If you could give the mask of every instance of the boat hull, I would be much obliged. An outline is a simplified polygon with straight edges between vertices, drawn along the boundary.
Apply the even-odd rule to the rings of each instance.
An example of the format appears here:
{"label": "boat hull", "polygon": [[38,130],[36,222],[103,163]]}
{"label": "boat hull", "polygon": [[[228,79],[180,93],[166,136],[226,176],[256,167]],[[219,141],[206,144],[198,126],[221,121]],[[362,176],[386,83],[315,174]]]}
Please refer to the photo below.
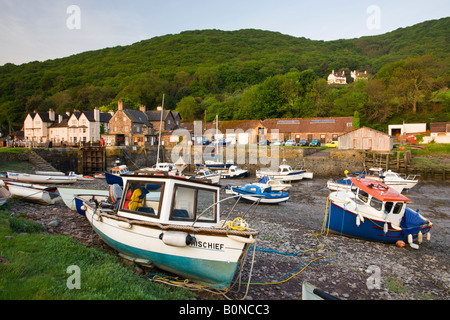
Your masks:
{"label": "boat hull", "polygon": [[58,191],[63,201],[66,205],[66,206],[72,210],[77,210],[75,200],[75,196],[80,195],[104,195],[108,196],[109,194],[109,190],[92,189],[74,188],[66,188],[58,187]]}
{"label": "boat hull", "polygon": [[18,199],[23,201],[30,202],[47,205],[51,205],[59,202],[63,200],[60,195],[56,193],[56,189],[54,190],[46,190],[23,186],[11,184],[8,183],[7,186],[9,191],[11,192],[12,198]]}
{"label": "boat hull", "polygon": [[[369,240],[388,243],[394,243],[400,240],[407,242],[408,240],[408,236],[410,233],[415,241],[417,239],[419,231],[424,235],[430,231],[432,224],[422,218],[423,223],[408,226],[403,223],[404,227],[400,228],[393,228],[390,222],[388,222],[388,232],[384,233],[384,225],[385,221],[364,217],[364,222],[361,220],[358,227],[357,222],[357,214],[347,210],[330,200],[329,206],[330,206],[326,219],[326,225],[328,230],[344,235]],[[418,214],[408,208],[407,209],[411,215]]]}
{"label": "boat hull", "polygon": [[289,194],[285,192],[277,192],[263,193],[259,194],[246,191],[242,189],[234,187],[231,187],[231,193],[237,195],[241,196],[243,200],[244,199],[253,202],[260,201],[260,203],[267,204],[276,204],[285,202],[289,200]]}
{"label": "boat hull", "polygon": [[161,228],[144,225],[134,225],[124,226],[124,222],[111,218],[103,216],[99,220],[92,207],[87,206],[86,217],[98,235],[110,246],[121,253],[124,257],[141,263],[153,265],[163,270],[171,272],[200,284],[220,289],[225,289],[230,285],[245,247],[246,243],[235,240],[223,234],[219,235],[199,234],[195,233],[196,241],[192,244],[184,246],[175,246],[166,244],[160,237],[162,232]]}
{"label": "boat hull", "polygon": [[31,183],[60,184],[71,184],[77,182],[76,177],[56,175],[46,175],[32,174],[24,173],[8,172],[7,175],[9,179],[16,181],[27,182]]}
{"label": "boat hull", "polygon": [[281,174],[278,172],[273,172],[267,171],[269,172],[262,172],[264,171],[258,172],[257,170],[256,176],[257,178],[261,178],[265,176],[267,176],[277,180],[284,181],[298,181],[303,179],[303,176],[306,171],[292,172],[288,174]]}
{"label": "boat hull", "polygon": [[117,184],[122,187],[123,187],[123,181],[122,177],[121,177],[117,175],[106,172],[105,173],[106,182],[110,185]]}
{"label": "boat hull", "polygon": [[228,179],[243,178],[249,176],[249,171],[244,171],[238,174],[231,174],[223,173],[219,176],[224,179]]}

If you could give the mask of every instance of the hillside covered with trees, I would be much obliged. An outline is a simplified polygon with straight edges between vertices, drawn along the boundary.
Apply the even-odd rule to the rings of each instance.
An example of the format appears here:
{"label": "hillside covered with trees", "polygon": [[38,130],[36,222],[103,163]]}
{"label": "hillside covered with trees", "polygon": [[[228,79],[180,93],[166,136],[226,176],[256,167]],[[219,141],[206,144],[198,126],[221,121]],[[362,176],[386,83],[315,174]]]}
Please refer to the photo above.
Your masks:
{"label": "hillside covered with trees", "polygon": [[[349,116],[359,112],[362,124],[383,130],[389,122],[414,121],[450,121],[449,66],[449,43],[450,17],[424,22],[411,27],[399,29],[383,35],[336,41],[317,41],[289,36],[274,32],[249,29],[234,31],[207,30],[183,32],[179,34],[157,37],[130,45],[86,52],[64,58],[18,65],[6,64],[0,67],[0,124],[5,128],[20,129],[27,113],[34,110],[45,111],[52,107],[58,113],[75,110],[90,110],[100,106],[105,111],[117,108],[117,100],[124,100],[127,108],[135,108],[144,103],[148,109],[156,109],[165,93],[165,108],[180,111],[184,121],[206,118],[211,121],[217,113],[220,120],[256,119],[323,116]],[[370,74],[368,81],[359,81],[345,85],[328,85],[326,78],[332,70],[344,70],[350,83],[350,70],[366,71]]]}

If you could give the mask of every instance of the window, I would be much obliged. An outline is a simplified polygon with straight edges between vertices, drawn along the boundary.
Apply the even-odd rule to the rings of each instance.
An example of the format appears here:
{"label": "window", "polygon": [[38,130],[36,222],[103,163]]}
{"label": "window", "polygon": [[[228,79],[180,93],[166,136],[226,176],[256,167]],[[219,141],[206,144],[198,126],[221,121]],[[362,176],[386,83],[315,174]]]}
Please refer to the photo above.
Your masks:
{"label": "window", "polygon": [[174,197],[172,201],[172,208],[170,218],[172,220],[199,221],[199,222],[203,221],[212,222],[216,220],[216,191],[214,190],[196,188],[177,185],[175,187]]}
{"label": "window", "polygon": [[359,199],[366,203],[367,203],[368,199],[368,197],[369,195],[364,191],[360,189],[358,197],[359,197]]}
{"label": "window", "polygon": [[371,201],[370,202],[370,206],[374,208],[379,211],[382,209],[382,201],[381,201],[378,199],[372,197]]}
{"label": "window", "polygon": [[127,185],[122,197],[126,197],[122,203],[122,209],[135,212],[143,215],[152,216],[156,217],[159,216],[162,197],[164,187],[164,183],[148,182],[136,182],[130,181]]}
{"label": "window", "polygon": [[397,202],[394,207],[393,212],[393,214],[399,214],[401,212],[403,205],[403,203],[401,202]]}
{"label": "window", "polygon": [[392,209],[393,205],[393,202],[386,202],[385,205],[385,211],[386,213],[390,213]]}

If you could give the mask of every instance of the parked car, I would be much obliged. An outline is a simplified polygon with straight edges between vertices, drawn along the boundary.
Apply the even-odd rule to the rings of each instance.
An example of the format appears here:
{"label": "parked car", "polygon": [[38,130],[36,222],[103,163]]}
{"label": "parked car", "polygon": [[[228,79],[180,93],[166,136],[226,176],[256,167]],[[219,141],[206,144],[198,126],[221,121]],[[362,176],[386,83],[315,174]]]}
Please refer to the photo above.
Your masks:
{"label": "parked car", "polygon": [[313,147],[317,147],[321,146],[321,144],[319,140],[320,139],[313,139],[310,143],[309,145]]}
{"label": "parked car", "polygon": [[287,140],[285,144],[285,146],[295,146],[298,144],[294,141],[296,140]]}
{"label": "parked car", "polygon": [[309,146],[309,142],[306,140],[300,140],[298,143],[299,146]]}
{"label": "parked car", "polygon": [[270,141],[266,140],[267,139],[263,139],[259,141],[259,145],[270,145]]}
{"label": "parked car", "polygon": [[338,141],[333,141],[324,145],[327,147],[332,148],[337,148],[338,146]]}
{"label": "parked car", "polygon": [[284,145],[284,141],[282,140],[277,140],[273,142],[272,145],[277,146],[282,146]]}

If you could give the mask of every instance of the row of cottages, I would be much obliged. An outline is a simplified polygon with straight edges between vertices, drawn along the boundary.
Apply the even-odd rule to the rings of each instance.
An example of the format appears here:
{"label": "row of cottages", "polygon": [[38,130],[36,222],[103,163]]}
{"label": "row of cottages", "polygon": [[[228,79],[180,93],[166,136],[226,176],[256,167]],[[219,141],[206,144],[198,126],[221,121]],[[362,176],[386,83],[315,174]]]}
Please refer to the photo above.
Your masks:
{"label": "row of cottages", "polygon": [[29,113],[25,119],[23,129],[25,142],[34,142],[41,143],[50,142],[64,144],[64,143],[75,144],[82,142],[91,142],[100,140],[100,134],[101,130],[107,131],[109,126],[109,121],[112,116],[110,113],[102,113],[97,107],[92,111],[74,111],[70,116],[70,113],[62,114],[56,114],[52,108],[47,112],[35,112]]}
{"label": "row of cottages", "polygon": [[183,123],[180,125],[189,131],[192,136],[201,132],[202,135],[206,134],[208,140],[225,138],[233,144],[255,144],[262,140],[267,140],[271,141],[280,140],[286,141],[291,139],[297,142],[304,140],[311,141],[316,138],[323,143],[337,141],[339,136],[347,132],[354,130],[352,123],[354,117],[337,117],[333,118],[303,118],[281,119],[219,121],[216,127],[216,123],[207,123],[206,126],[200,122],[196,122],[200,126],[202,126],[201,131],[194,128],[194,123]]}

